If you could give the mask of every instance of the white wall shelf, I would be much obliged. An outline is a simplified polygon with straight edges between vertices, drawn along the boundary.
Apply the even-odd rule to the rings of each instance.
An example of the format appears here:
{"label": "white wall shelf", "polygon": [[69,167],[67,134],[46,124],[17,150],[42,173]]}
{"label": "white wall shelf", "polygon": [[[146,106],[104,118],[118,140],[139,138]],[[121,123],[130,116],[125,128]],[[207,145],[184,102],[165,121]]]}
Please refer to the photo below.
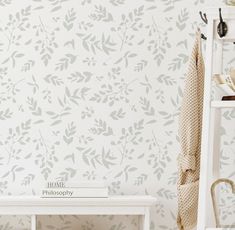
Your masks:
{"label": "white wall shelf", "polygon": [[113,196],[106,198],[42,198],[34,196],[2,196],[0,199],[0,215],[31,215],[31,230],[36,230],[36,219],[37,215],[138,215],[140,219],[140,229],[145,230],[150,230],[150,207],[156,204],[157,200],[151,196]]}
{"label": "white wall shelf", "polygon": [[221,101],[217,100],[219,101],[212,101],[211,103],[211,107],[214,108],[222,108],[220,109],[225,108],[235,108],[235,101]]}

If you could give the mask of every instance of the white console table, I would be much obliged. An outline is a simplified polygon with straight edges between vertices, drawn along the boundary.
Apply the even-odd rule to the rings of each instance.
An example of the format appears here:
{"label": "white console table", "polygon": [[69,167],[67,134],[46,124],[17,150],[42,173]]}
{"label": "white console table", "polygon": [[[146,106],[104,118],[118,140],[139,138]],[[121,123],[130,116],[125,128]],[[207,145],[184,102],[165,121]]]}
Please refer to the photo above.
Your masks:
{"label": "white console table", "polygon": [[0,215],[27,215],[31,216],[31,230],[36,230],[36,221],[37,215],[138,215],[140,219],[140,230],[150,230],[150,207],[156,204],[156,198],[149,196],[113,196],[106,198],[42,198],[34,196],[2,196],[0,199]]}

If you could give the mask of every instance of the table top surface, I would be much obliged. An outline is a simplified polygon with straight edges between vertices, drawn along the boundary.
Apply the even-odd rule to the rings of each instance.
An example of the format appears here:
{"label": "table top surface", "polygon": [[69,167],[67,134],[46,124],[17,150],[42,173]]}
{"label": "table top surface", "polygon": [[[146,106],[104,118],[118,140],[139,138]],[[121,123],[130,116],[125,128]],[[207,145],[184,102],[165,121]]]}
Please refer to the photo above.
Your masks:
{"label": "table top surface", "polygon": [[156,198],[151,196],[126,195],[124,196],[110,196],[106,198],[42,198],[38,196],[0,196],[0,206],[56,206],[151,206],[156,204],[157,200]]}

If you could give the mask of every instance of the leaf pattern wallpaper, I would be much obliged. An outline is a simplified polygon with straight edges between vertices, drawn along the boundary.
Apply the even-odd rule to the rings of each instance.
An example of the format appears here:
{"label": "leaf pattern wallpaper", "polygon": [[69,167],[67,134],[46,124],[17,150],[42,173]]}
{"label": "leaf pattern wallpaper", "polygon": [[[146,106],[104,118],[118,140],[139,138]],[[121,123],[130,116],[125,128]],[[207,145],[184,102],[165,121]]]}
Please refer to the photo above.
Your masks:
{"label": "leaf pattern wallpaper", "polygon": [[[105,180],[112,195],[132,194],[136,195],[151,194],[159,199],[151,214],[151,230],[163,229],[176,230],[177,201],[176,196],[177,166],[177,156],[179,152],[178,127],[178,117],[183,94],[184,80],[195,31],[198,26],[203,27],[197,12],[205,6],[205,0],[37,0],[0,0],[1,17],[0,22],[0,139],[0,195],[37,195],[47,180],[77,181],[82,180]],[[100,216],[94,217],[66,216],[38,217],[38,229],[125,230],[138,230],[138,218],[130,216]],[[221,150],[223,157],[221,167],[234,162],[234,130],[227,131],[223,128],[223,139],[225,147]],[[30,229],[29,217],[0,217],[0,229]],[[234,118],[234,111],[224,111],[224,120],[228,121]],[[231,53],[227,61],[231,66],[234,61]],[[229,46],[225,46],[229,52],[235,48]]]}

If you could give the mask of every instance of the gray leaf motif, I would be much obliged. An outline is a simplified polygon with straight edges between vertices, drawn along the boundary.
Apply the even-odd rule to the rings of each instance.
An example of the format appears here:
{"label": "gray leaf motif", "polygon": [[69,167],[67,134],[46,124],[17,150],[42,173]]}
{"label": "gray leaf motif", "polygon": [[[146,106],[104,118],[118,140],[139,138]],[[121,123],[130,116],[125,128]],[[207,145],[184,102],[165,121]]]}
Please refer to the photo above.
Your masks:
{"label": "gray leaf motif", "polygon": [[151,89],[152,91],[152,85],[149,80],[147,76],[145,74],[145,81],[144,82],[140,82],[140,85],[144,86],[145,88],[146,93],[148,94]]}
{"label": "gray leaf motif", "polygon": [[102,162],[105,167],[109,169],[110,167],[116,164],[115,161],[117,158],[112,154],[110,150],[106,151],[104,150],[106,149],[102,148]]}
{"label": "gray leaf motif", "polygon": [[176,81],[173,77],[165,75],[166,74],[161,74],[156,78],[159,83],[164,84],[167,86],[171,86],[177,83],[176,82]]}
{"label": "gray leaf motif", "polygon": [[28,97],[27,100],[28,106],[29,104],[29,109],[31,110],[33,115],[37,116],[41,116],[42,115],[42,111],[40,107],[38,106],[37,101],[33,98]]}
{"label": "gray leaf motif", "polygon": [[186,64],[188,60],[188,56],[184,54],[180,53],[182,54],[178,54],[178,56],[172,60],[172,61],[168,66],[168,70],[170,70],[174,71],[181,68],[182,64]]}
{"label": "gray leaf motif", "polygon": [[77,83],[81,82],[88,83],[86,82],[90,81],[91,78],[93,74],[90,72],[84,71],[86,72],[75,72],[71,74],[72,75],[67,78],[72,82],[76,82]]}
{"label": "gray leaf motif", "polygon": [[77,170],[72,168],[65,168],[65,170],[59,173],[59,177],[56,178],[56,180],[61,181],[67,181],[75,176],[77,172]]}
{"label": "gray leaf motif", "polygon": [[76,127],[72,121],[69,125],[68,123],[66,130],[65,128],[65,134],[63,135],[63,139],[65,143],[69,145],[70,144],[73,142],[74,136],[76,132]]}
{"label": "gray leaf motif", "polygon": [[51,5],[52,7],[51,12],[55,12],[61,9],[62,7],[62,3],[67,1],[69,0],[49,0],[50,3],[51,1]]}
{"label": "gray leaf motif", "polygon": [[123,5],[125,2],[125,0],[110,0],[110,3],[115,6]]}
{"label": "gray leaf motif", "polygon": [[143,183],[147,180],[148,176],[149,175],[143,173],[137,177],[135,181],[134,185],[138,186],[143,185]]}
{"label": "gray leaf motif", "polygon": [[134,70],[134,71],[139,72],[140,72],[147,66],[148,62],[149,61],[143,60],[140,61],[140,62],[135,65]]}
{"label": "gray leaf motif", "polygon": [[76,19],[76,12],[75,14],[73,7],[70,11],[69,9],[65,17],[65,19],[63,23],[63,25],[67,30],[68,31],[69,31],[73,28],[74,22]]}
{"label": "gray leaf motif", "polygon": [[56,65],[55,70],[57,70],[62,71],[67,69],[69,65],[69,64],[73,64],[76,60],[77,56],[76,56],[72,54],[66,54],[64,58],[61,58],[57,64]]}
{"label": "gray leaf motif", "polygon": [[95,54],[99,50],[103,52],[108,55],[111,53],[109,52],[114,52],[115,50],[116,43],[112,42],[110,36],[106,37],[105,36],[103,33],[102,36],[101,40],[98,40],[96,36],[91,34],[86,35],[86,34],[77,33],[77,35],[80,39],[81,37],[83,47],[85,50],[90,51]]}
{"label": "gray leaf motif", "polygon": [[82,157],[82,161],[83,160],[85,164],[90,165],[92,165],[95,169],[97,164],[101,164],[100,161],[100,154],[96,154],[96,150],[91,148],[89,148],[77,147],[77,150],[81,153]]}
{"label": "gray leaf motif", "polygon": [[171,200],[175,198],[176,196],[177,195],[173,192],[167,189],[163,188],[162,188],[157,191],[157,195],[161,197],[162,198],[166,198],[167,200]]}
{"label": "gray leaf motif", "polygon": [[21,181],[21,185],[26,186],[30,185],[33,180],[35,179],[35,175],[30,173],[31,174],[29,174],[23,178],[22,183]]}
{"label": "gray leaf motif", "polygon": [[98,7],[96,4],[95,9],[95,13],[92,14],[91,13],[89,17],[94,20],[97,21],[109,22],[113,20],[112,14],[107,12],[107,9],[104,7],[100,5]]}
{"label": "gray leaf motif", "polygon": [[29,60],[22,66],[21,70],[22,72],[26,72],[30,70],[35,64],[35,61],[33,60]]}
{"label": "gray leaf motif", "polygon": [[61,123],[64,116],[67,116],[71,114],[71,107],[68,106],[67,103],[63,103],[63,101],[62,100],[58,98],[59,105],[62,107],[60,108],[59,112],[51,111],[47,111],[46,114],[49,115],[52,121],[51,126],[53,126],[57,125]]}
{"label": "gray leaf motif", "polygon": [[5,110],[1,111],[0,112],[0,120],[6,120],[11,118],[13,113],[11,112],[9,108],[7,109],[4,111]]}
{"label": "gray leaf motif", "polygon": [[118,110],[114,111],[110,113],[110,117],[114,120],[118,120],[124,118],[126,113],[122,110],[122,108],[121,108]]}
{"label": "gray leaf motif", "polygon": [[81,89],[79,88],[74,90],[73,93],[70,91],[68,87],[66,87],[65,90],[64,101],[67,102],[71,102],[77,105],[78,105],[78,102],[80,99],[85,100],[85,98],[87,94],[87,93],[90,89],[86,87],[81,88]]}
{"label": "gray leaf motif", "polygon": [[12,63],[12,67],[15,68],[16,64],[16,60],[19,58],[23,57],[25,55],[21,53],[19,53],[16,51],[14,51],[9,57],[2,62],[2,64],[5,64],[9,62],[10,60]]}
{"label": "gray leaf motif", "polygon": [[113,131],[111,127],[107,126],[107,123],[104,121],[100,119],[98,120],[99,119],[95,119],[95,127],[91,128],[90,129],[89,131],[94,134],[96,135],[100,135],[107,136],[113,135]]}
{"label": "gray leaf motif", "polygon": [[184,28],[185,30],[186,24],[186,22],[189,18],[189,13],[187,9],[185,7],[183,10],[182,8],[180,15],[178,17],[178,21],[177,19],[176,24],[177,27],[181,32]]}
{"label": "gray leaf motif", "polygon": [[163,0],[163,1],[166,6],[166,7],[164,11],[165,12],[173,10],[176,2],[180,1],[178,0]]}
{"label": "gray leaf motif", "polygon": [[129,174],[136,171],[138,169],[135,167],[130,166],[132,165],[127,165],[125,168],[116,175],[115,174],[115,178],[118,178],[122,176],[123,174],[125,178],[126,183],[127,182],[129,178]]}
{"label": "gray leaf motif", "polygon": [[154,116],[155,114],[155,109],[150,105],[150,101],[145,98],[141,97],[140,98],[140,104],[142,105],[141,107],[143,110],[145,114],[146,115],[150,116]]}
{"label": "gray leaf motif", "polygon": [[12,170],[10,170],[3,175],[2,178],[7,178],[5,177],[11,176],[12,180],[12,182],[15,182],[17,173],[19,176],[19,172],[24,171],[22,170],[26,170],[22,167],[17,166],[19,165],[15,165],[10,169]]}
{"label": "gray leaf motif", "polygon": [[125,64],[126,69],[127,68],[129,64],[129,59],[136,57],[138,55],[136,53],[132,53],[129,51],[128,51],[123,55],[124,56],[120,58],[113,64],[118,64],[122,62],[126,63]]}
{"label": "gray leaf motif", "polygon": [[4,6],[3,7],[7,5],[10,5],[12,2],[12,0],[0,0],[0,6]]}
{"label": "gray leaf motif", "polygon": [[52,84],[55,86],[59,86],[63,84],[64,84],[63,80],[57,76],[50,74],[48,74],[44,79],[47,83]]}

